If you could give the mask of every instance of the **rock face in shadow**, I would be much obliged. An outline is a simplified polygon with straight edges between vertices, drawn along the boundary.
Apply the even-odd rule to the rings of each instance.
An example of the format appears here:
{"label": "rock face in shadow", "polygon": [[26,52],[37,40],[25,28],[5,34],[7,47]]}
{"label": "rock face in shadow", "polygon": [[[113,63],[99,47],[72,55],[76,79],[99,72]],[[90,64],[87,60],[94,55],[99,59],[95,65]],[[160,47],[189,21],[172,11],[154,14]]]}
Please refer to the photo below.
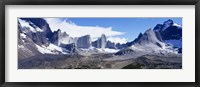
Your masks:
{"label": "rock face in shadow", "polygon": [[[29,57],[41,54],[38,50],[36,46],[37,45],[39,45],[48,46],[50,42],[48,40],[45,35],[44,30],[39,28],[39,27],[35,25],[30,21],[26,20],[21,20],[20,18],[18,21],[18,58],[21,59],[29,58]],[[30,25],[25,25],[28,24]]]}
{"label": "rock face in shadow", "polygon": [[59,28],[58,30],[53,32],[53,35],[51,39],[51,42],[58,46],[61,46],[74,43],[74,41],[75,43],[74,38],[70,37],[66,32],[61,32],[61,31]]}
{"label": "rock face in shadow", "polygon": [[107,44],[107,40],[105,34],[102,34],[100,38],[97,39],[99,40],[94,41],[92,44],[93,47],[100,48],[104,49],[105,48]]}
{"label": "rock face in shadow", "polygon": [[[47,23],[45,23],[47,22],[41,19],[30,19],[22,18],[25,20],[19,19],[18,24],[18,30],[20,31],[19,33],[21,34],[18,34],[23,36],[21,37],[28,38],[34,42],[35,44],[39,45],[43,45],[48,46],[50,42],[48,39],[49,39],[48,36],[49,35],[51,34],[52,36],[52,33]],[[33,23],[35,20],[39,20],[38,21],[42,23],[40,25],[36,25]]]}
{"label": "rock face in shadow", "polygon": [[114,42],[108,41],[107,40],[106,48],[114,49],[118,49],[117,48]]}
{"label": "rock face in shadow", "polygon": [[130,42],[128,42],[124,44],[117,43],[116,46],[117,49],[121,49],[129,47],[133,45],[137,42],[138,42],[138,41],[143,35],[141,32],[136,39]]}
{"label": "rock face in shadow", "polygon": [[51,38],[53,33],[52,32],[50,28],[48,23],[46,22],[47,21],[42,18],[19,18],[28,22],[32,22],[29,24],[34,27],[34,25],[38,27],[43,30],[43,34],[46,35],[44,36],[50,39]]}
{"label": "rock face in shadow", "polygon": [[156,36],[159,41],[163,42],[162,38],[160,34],[160,32],[156,31],[154,31],[154,32]]}
{"label": "rock face in shadow", "polygon": [[177,24],[173,22],[173,21],[169,19],[169,20],[166,21],[162,24],[157,24],[154,28],[153,30],[157,33],[155,34],[160,38],[158,38],[159,40],[162,39],[162,41],[169,43],[175,46],[176,47],[180,47],[182,43],[179,43],[179,45],[177,45],[177,41],[183,42],[182,41],[182,25]]}
{"label": "rock face in shadow", "polygon": [[75,43],[78,48],[90,48],[92,45],[92,43],[90,35],[84,35],[86,36],[78,37]]}

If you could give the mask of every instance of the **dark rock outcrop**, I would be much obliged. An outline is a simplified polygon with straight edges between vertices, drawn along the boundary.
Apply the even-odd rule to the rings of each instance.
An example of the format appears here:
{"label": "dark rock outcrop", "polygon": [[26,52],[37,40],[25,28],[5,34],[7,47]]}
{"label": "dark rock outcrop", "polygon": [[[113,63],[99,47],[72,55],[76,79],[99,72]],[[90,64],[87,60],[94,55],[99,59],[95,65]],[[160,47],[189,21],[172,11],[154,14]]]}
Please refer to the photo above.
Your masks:
{"label": "dark rock outcrop", "polygon": [[90,48],[92,45],[92,43],[90,35],[84,35],[86,36],[78,37],[75,43],[76,45],[76,47],[81,48]]}
{"label": "dark rock outcrop", "polygon": [[153,30],[156,31],[156,35],[157,33],[161,34],[159,36],[159,39],[161,36],[162,40],[178,40],[182,38],[182,27],[180,26],[175,25],[175,23],[171,20],[170,19],[166,21],[162,24],[157,24],[154,28]]}
{"label": "dark rock outcrop", "polygon": [[97,39],[99,40],[97,40],[93,42],[92,41],[92,46],[98,48],[102,48],[102,49],[106,48],[107,40],[105,34],[102,34],[100,38]]}
{"label": "dark rock outcrop", "polygon": [[115,43],[110,41],[107,41],[106,48],[115,49],[117,49]]}
{"label": "dark rock outcrop", "polygon": [[[49,26],[49,24],[46,22],[46,20],[43,19],[43,18],[19,18],[28,22],[31,22],[30,25],[34,27],[34,25],[36,26],[43,30],[43,33],[46,37],[50,39],[53,33],[52,32]],[[33,25],[33,24],[35,24]]]}

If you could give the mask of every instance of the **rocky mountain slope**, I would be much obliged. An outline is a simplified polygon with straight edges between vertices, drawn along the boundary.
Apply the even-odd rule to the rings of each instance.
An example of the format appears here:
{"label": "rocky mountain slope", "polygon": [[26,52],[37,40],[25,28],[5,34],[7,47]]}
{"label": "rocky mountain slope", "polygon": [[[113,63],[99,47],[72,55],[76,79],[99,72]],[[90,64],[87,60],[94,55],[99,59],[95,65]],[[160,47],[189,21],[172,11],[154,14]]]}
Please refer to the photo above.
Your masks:
{"label": "rocky mountain slope", "polygon": [[162,24],[157,24],[154,28],[153,30],[159,34],[160,34],[160,35],[159,39],[161,36],[162,40],[166,43],[169,43],[173,45],[174,47],[178,47],[181,48],[182,46],[182,26],[173,22],[173,21],[169,19],[169,20],[166,21]]}
{"label": "rocky mountain slope", "polygon": [[[92,42],[91,39],[90,35],[86,35],[79,37],[71,37],[65,32],[59,29],[56,31],[52,32],[48,24],[44,19],[40,18],[19,18],[18,21],[18,47],[19,59],[29,58],[30,57],[39,54],[67,54],[73,52],[77,52],[86,51],[81,49],[90,49],[90,51],[110,51],[108,48],[114,49],[115,48],[115,44],[109,41],[107,43],[106,37],[104,34],[96,41]],[[106,48],[109,50],[102,50]],[[94,48],[98,48],[100,50],[98,50]]]}

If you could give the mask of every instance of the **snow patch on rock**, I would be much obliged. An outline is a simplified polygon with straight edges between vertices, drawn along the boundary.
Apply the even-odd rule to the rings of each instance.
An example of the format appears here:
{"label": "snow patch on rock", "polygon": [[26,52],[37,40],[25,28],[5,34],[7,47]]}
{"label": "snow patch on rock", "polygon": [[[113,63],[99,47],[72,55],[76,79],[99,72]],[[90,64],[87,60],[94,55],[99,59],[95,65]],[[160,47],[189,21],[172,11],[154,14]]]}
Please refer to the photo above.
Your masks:
{"label": "snow patch on rock", "polygon": [[36,45],[36,47],[37,47],[39,52],[43,54],[58,54],[62,53],[63,54],[68,54],[65,52],[64,51],[61,47],[59,47],[53,44],[50,44],[50,45],[46,47],[42,45],[43,46]]}
{"label": "snow patch on rock", "polygon": [[105,53],[115,53],[119,51],[120,50],[115,49],[111,49],[107,48],[101,49],[97,48],[98,51]]}
{"label": "snow patch on rock", "polygon": [[20,35],[22,38],[26,38],[26,35],[24,33],[20,33]]}
{"label": "snow patch on rock", "polygon": [[176,23],[174,23],[173,26],[176,26],[182,29],[182,25],[180,25]]}

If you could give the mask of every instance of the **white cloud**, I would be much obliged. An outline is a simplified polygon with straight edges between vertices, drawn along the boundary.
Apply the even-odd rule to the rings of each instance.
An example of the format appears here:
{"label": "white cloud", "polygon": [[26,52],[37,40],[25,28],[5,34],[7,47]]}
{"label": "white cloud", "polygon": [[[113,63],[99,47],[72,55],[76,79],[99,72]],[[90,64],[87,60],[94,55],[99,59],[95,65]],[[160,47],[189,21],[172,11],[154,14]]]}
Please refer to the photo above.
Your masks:
{"label": "white cloud", "polygon": [[67,20],[67,18],[43,18],[48,22],[57,23],[61,23],[65,20]]}
{"label": "white cloud", "polygon": [[61,30],[66,32],[68,34],[73,37],[79,37],[85,35],[89,35],[93,38],[95,38],[99,37],[103,34],[104,34],[108,37],[120,35],[124,34],[124,32],[113,31],[112,28],[113,27],[107,27],[91,26],[81,26],[75,24],[75,23],[68,21],[70,22],[66,22],[67,20],[68,19],[60,18],[44,18],[48,23],[52,31],[57,31],[57,29],[61,29]]}
{"label": "white cloud", "polygon": [[110,42],[118,43],[122,44],[127,42],[128,40],[126,38],[114,37],[110,37],[106,40],[112,41]]}

